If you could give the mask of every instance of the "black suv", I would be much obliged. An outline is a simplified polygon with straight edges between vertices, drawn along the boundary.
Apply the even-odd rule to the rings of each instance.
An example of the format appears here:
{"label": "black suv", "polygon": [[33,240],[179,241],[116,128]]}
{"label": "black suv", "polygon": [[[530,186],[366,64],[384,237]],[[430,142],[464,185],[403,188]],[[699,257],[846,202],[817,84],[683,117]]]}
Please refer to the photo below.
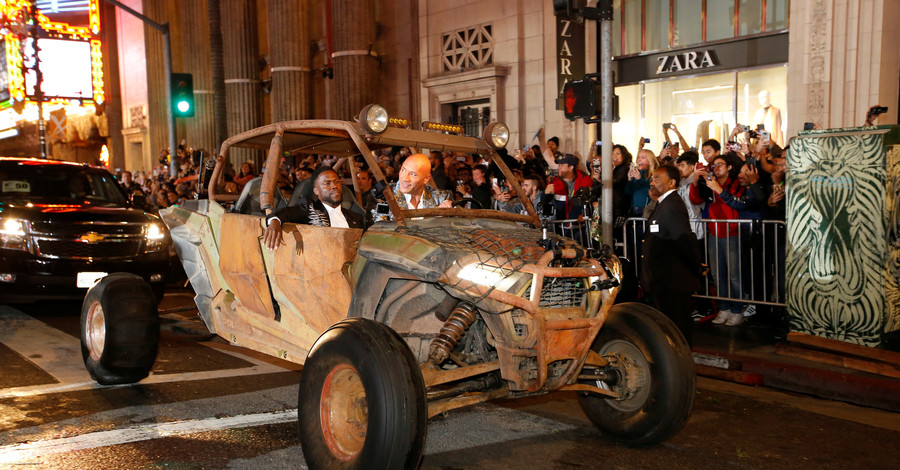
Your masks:
{"label": "black suv", "polygon": [[80,299],[96,281],[112,272],[129,272],[139,275],[149,282],[158,300],[163,296],[168,263],[170,240],[165,227],[158,217],[132,206],[111,174],[106,170],[85,165],[51,160],[0,157],[0,303],[26,302],[56,299]]}

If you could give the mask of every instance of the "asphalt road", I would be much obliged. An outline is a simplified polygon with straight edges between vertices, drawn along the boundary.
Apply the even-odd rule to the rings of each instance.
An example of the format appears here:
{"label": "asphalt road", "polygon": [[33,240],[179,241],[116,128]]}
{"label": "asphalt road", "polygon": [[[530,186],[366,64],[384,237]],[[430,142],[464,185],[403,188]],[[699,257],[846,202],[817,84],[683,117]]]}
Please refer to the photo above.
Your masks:
{"label": "asphalt road", "polygon": [[[253,353],[204,334],[193,312],[164,313],[160,353],[151,377],[133,386],[99,387],[91,381],[81,362],[78,334],[79,304],[52,303],[27,306],[0,306],[0,468],[162,468],[183,469],[206,468],[307,468],[298,444],[296,414],[299,366]],[[692,415],[683,431],[661,446],[641,449],[626,448],[600,436],[579,409],[574,393],[557,393],[534,398],[498,401],[448,413],[430,420],[423,469],[716,468],[895,469],[900,451],[900,414],[701,378]],[[171,292],[162,307],[166,310],[190,300],[189,292]]]}

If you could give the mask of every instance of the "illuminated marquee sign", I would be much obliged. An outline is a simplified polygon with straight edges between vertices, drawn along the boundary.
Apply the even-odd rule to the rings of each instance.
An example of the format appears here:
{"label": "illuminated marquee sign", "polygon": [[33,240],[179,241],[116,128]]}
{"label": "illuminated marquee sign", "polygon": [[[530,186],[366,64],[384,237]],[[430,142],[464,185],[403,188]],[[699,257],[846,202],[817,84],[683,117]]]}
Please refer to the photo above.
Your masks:
{"label": "illuminated marquee sign", "polygon": [[[77,100],[83,103],[102,104],[105,100],[103,70],[102,43],[96,36],[100,31],[99,0],[38,0],[36,17],[40,26],[38,42],[43,76],[42,90],[46,100]],[[35,97],[35,74],[31,68],[32,41],[28,34],[30,30],[31,0],[0,0],[0,25],[3,29],[0,45],[0,107],[6,107]]]}

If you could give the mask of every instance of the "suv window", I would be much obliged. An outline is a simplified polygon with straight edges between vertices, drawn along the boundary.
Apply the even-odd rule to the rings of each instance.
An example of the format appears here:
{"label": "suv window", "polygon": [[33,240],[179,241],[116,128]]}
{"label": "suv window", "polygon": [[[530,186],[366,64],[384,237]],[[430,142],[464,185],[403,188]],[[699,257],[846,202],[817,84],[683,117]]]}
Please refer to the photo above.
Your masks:
{"label": "suv window", "polygon": [[17,199],[38,200],[42,199],[82,201],[86,200],[95,203],[103,203],[124,204],[126,200],[113,177],[107,172],[77,166],[61,165],[21,164],[17,165],[0,165],[0,200]]}

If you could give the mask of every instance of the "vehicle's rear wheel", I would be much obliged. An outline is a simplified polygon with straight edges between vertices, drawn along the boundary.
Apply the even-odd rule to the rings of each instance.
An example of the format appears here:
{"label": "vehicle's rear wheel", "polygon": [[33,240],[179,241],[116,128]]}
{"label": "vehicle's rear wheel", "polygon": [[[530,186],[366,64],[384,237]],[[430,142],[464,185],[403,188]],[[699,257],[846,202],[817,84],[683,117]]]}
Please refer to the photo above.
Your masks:
{"label": "vehicle's rear wheel", "polygon": [[157,302],[149,285],[139,276],[127,273],[114,273],[104,278],[88,291],[82,306],[81,321],[81,349],[85,366],[93,379],[102,385],[124,384],[138,382],[149,374],[157,354],[160,322],[157,311]]}
{"label": "vehicle's rear wheel", "polygon": [[414,357],[402,338],[384,324],[361,318],[351,318],[335,324],[320,336],[312,348],[303,368],[299,390],[298,409],[301,445],[309,468],[347,469],[417,468],[422,456],[426,433],[427,412],[424,382]]}
{"label": "vehicle's rear wheel", "polygon": [[692,408],[696,385],[696,379],[690,347],[674,323],[658,311],[646,305],[634,303],[622,303],[613,307],[592,346],[593,350],[611,361],[612,380],[591,382],[592,385],[618,392],[622,395],[622,399],[611,399],[588,393],[579,393],[579,401],[586,414],[602,433],[629,446],[650,446],[664,441],[679,431],[685,424]]}

